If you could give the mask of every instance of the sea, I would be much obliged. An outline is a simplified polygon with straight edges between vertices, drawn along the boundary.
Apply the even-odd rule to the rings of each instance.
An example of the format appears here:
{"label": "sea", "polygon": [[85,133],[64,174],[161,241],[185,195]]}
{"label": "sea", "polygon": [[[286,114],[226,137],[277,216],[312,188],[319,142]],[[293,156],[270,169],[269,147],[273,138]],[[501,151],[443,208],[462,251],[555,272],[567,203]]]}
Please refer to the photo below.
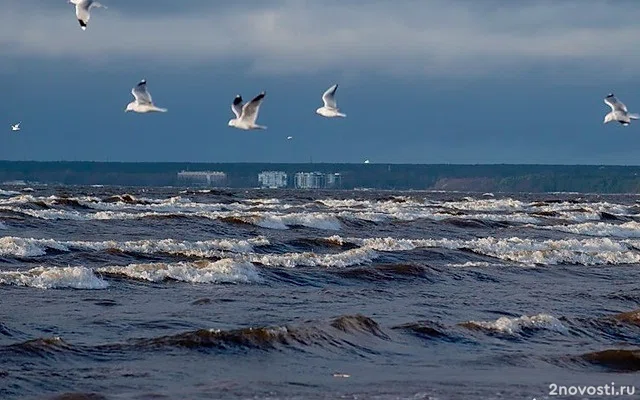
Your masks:
{"label": "sea", "polygon": [[528,194],[357,190],[349,191],[154,188],[110,186],[4,185],[0,191],[0,399],[63,400],[306,399],[627,399],[640,397],[640,196],[567,193]]}

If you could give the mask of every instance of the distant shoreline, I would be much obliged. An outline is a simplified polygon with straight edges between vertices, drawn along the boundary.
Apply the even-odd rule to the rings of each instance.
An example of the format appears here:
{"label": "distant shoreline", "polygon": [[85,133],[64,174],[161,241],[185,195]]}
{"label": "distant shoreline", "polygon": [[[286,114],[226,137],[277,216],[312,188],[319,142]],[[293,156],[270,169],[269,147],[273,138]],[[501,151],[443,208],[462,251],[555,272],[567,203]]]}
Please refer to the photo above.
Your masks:
{"label": "distant shoreline", "polygon": [[[331,183],[333,189],[348,189],[363,188],[393,190],[433,190],[487,192],[518,192],[541,193],[564,192],[593,193],[640,193],[640,166],[521,164],[469,164],[317,163],[248,163],[130,162],[74,161],[0,161],[0,182],[22,181],[30,183],[89,185],[154,186],[191,186],[246,188],[259,187],[258,174],[264,171],[277,171],[286,174],[289,187],[294,187],[294,176],[298,173],[316,173],[320,177],[338,174],[340,179]],[[212,181],[186,181],[177,178],[181,171],[207,171],[220,176]]]}

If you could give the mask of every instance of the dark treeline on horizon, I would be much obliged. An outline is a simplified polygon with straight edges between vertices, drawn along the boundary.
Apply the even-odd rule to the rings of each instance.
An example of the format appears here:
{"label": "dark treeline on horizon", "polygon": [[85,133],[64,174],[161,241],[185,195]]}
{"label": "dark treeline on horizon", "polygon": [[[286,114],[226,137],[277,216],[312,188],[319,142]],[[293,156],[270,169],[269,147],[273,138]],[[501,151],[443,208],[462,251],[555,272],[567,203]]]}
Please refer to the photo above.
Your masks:
{"label": "dark treeline on horizon", "polygon": [[366,164],[278,164],[256,163],[141,163],[0,161],[0,183],[18,180],[33,183],[80,185],[96,184],[130,186],[182,186],[177,177],[179,171],[219,171],[227,173],[227,180],[223,186],[234,188],[253,188],[258,186],[257,174],[263,171],[283,171],[291,176],[297,172],[341,173],[342,177],[341,189],[365,188],[406,190],[410,189],[419,190],[496,191],[505,192],[552,192],[561,191],[603,193],[640,193],[640,166],[525,165],[498,164],[494,165],[468,165]]}

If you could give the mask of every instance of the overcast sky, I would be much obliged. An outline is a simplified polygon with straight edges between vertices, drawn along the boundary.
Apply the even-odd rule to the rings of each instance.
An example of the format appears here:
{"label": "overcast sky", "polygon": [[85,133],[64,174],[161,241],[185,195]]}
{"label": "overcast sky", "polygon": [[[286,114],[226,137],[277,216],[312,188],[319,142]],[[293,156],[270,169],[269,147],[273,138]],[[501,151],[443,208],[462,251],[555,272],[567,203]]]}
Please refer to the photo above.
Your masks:
{"label": "overcast sky", "polygon": [[[81,31],[72,6],[64,0],[0,0],[0,88],[3,94],[0,117],[5,126],[0,159],[128,161],[269,162],[319,162],[456,163],[640,164],[640,122],[627,127],[601,123],[609,110],[602,98],[612,91],[634,112],[640,112],[640,2],[593,0],[514,1],[506,0],[238,0],[231,2],[204,0],[100,0],[109,8],[93,10],[87,31]],[[266,131],[241,131],[226,126],[232,115],[230,104],[237,93],[249,99],[264,89],[267,93],[257,123],[269,126]],[[132,86],[145,77],[156,105],[170,109],[167,114],[124,114]],[[335,82],[340,84],[336,98],[347,119],[325,119],[315,114],[323,91]],[[22,120],[22,131],[13,134],[8,125]]]}

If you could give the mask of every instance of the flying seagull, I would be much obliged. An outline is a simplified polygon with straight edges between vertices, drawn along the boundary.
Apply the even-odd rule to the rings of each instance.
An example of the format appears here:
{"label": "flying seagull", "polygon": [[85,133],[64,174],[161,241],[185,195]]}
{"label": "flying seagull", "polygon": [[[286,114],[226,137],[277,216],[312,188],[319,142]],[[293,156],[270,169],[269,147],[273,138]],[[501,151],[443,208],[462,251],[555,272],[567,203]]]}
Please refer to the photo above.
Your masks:
{"label": "flying seagull", "polygon": [[340,113],[337,107],[337,103],[335,99],[335,94],[339,84],[335,84],[324,92],[322,98],[324,106],[317,109],[316,113],[325,117],[330,117],[328,118],[337,117],[346,117],[346,114]]}
{"label": "flying seagull", "polygon": [[21,122],[18,123],[14,125],[11,125],[12,132],[13,131],[20,131],[21,128],[20,127]]}
{"label": "flying seagull", "polygon": [[133,88],[131,92],[134,96],[135,100],[129,103],[126,108],[124,112],[133,111],[138,113],[159,112],[167,112],[168,110],[164,108],[160,108],[154,105],[151,96],[146,87],[147,84],[145,79],[143,79]]}
{"label": "flying seagull", "polygon": [[604,99],[604,103],[611,107],[612,111],[605,115],[604,121],[603,123],[605,124],[612,121],[617,121],[624,126],[628,126],[632,119],[636,120],[640,118],[640,115],[633,113],[629,113],[625,104],[621,102],[611,93],[607,95]]}
{"label": "flying seagull", "polygon": [[82,30],[86,30],[88,23],[90,19],[90,10],[93,8],[108,8],[97,1],[91,0],[68,0],[68,4],[74,4],[76,11],[76,16]]}
{"label": "flying seagull", "polygon": [[288,135],[287,140],[292,140],[293,138],[293,136],[289,136]]}
{"label": "flying seagull", "polygon": [[237,118],[229,120],[228,125],[229,126],[244,130],[261,129],[267,129],[266,126],[257,125],[256,122],[258,115],[260,106],[267,93],[263,91],[249,102],[244,105],[241,95],[237,95],[232,103],[231,108]]}

